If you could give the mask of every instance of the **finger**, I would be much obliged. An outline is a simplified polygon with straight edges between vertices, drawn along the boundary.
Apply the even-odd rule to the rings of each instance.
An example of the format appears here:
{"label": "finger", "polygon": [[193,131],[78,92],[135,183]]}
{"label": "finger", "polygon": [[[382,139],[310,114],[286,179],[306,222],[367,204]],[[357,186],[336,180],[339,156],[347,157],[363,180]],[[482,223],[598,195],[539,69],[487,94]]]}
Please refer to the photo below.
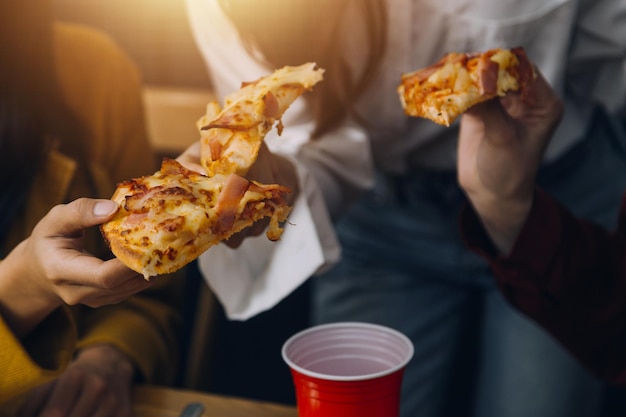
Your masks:
{"label": "finger", "polygon": [[56,381],[52,381],[42,385],[31,390],[27,397],[27,399],[22,407],[19,412],[18,417],[32,417],[37,415],[41,409],[48,399],[51,393]]}
{"label": "finger", "polygon": [[130,417],[132,414],[129,405],[125,406],[120,405],[119,400],[113,398],[109,398],[98,405],[97,409],[94,410],[93,417]]}
{"label": "finger", "polygon": [[[97,268],[95,278],[99,288],[106,289],[118,289],[123,286],[139,282],[146,281],[141,274],[129,268],[118,259],[114,258],[106,261],[100,261],[99,267]],[[91,258],[95,260],[99,258]]]}
{"label": "finger", "polygon": [[266,231],[268,227],[270,222],[270,218],[269,217],[265,217],[265,218],[259,220],[254,223],[253,225],[248,228],[248,235],[251,236],[258,236],[262,234]]}
{"label": "finger", "polygon": [[108,305],[119,303],[132,296],[154,285],[155,280],[154,278],[149,281],[144,279],[143,277],[137,276],[136,278],[124,284],[119,288],[106,291],[86,291],[88,294],[81,303],[93,308],[97,308]]}
{"label": "finger", "polygon": [[467,129],[470,125],[473,130],[480,130],[488,142],[493,145],[509,144],[514,137],[514,121],[502,105],[499,99],[492,99],[474,106],[465,113],[461,121],[461,129]]}
{"label": "finger", "polygon": [[132,415],[131,408],[132,410],[130,399],[128,395],[117,393],[120,395],[109,395],[101,401],[91,415],[93,417],[129,417]]}
{"label": "finger", "polygon": [[274,183],[274,178],[272,166],[272,155],[265,142],[261,142],[256,159],[246,174],[246,179],[257,181],[263,183]]}
{"label": "finger", "polygon": [[[151,286],[153,283],[144,279],[141,275],[127,268],[116,259],[105,262],[101,261],[101,267],[90,268],[91,273],[86,274],[83,269],[66,268],[62,277],[57,279],[57,293],[65,303],[70,305],[83,304],[93,307],[117,303]],[[73,267],[77,264],[73,263]]]}
{"label": "finger", "polygon": [[225,244],[232,249],[237,249],[243,242],[243,241],[247,235],[247,231],[245,230],[234,234],[230,237],[228,239],[224,240],[224,244]]}
{"label": "finger", "polygon": [[247,237],[253,237],[258,236],[265,232],[270,222],[270,218],[266,217],[257,221],[250,226],[237,233],[234,234],[224,242],[228,246],[233,249],[235,249],[239,247]]}
{"label": "finger", "polygon": [[102,379],[91,377],[86,380],[83,385],[83,388],[74,406],[68,415],[68,417],[80,417],[91,416],[95,414],[98,407],[103,403],[102,399],[107,390],[105,383]]}
{"label": "finger", "polygon": [[72,250],[67,252],[66,256],[56,259],[57,264],[50,267],[50,274],[53,280],[59,283],[65,282],[103,289],[113,289],[138,276],[138,273],[128,268],[116,258],[105,261],[83,252]]}
{"label": "finger", "polygon": [[39,223],[36,227],[37,232],[47,236],[73,236],[80,235],[83,229],[101,224],[110,219],[117,212],[118,206],[113,200],[80,198],[69,203],[53,207],[49,212]]}
{"label": "finger", "polygon": [[533,82],[528,85],[526,91],[522,96],[522,100],[536,105],[549,105],[555,102],[560,102],[560,98],[555,90],[550,85],[541,72],[536,68],[535,70],[536,76]]}
{"label": "finger", "polygon": [[82,373],[78,372],[66,372],[63,376],[58,379],[40,415],[41,417],[54,416],[66,416],[73,407],[79,395],[82,377]]}
{"label": "finger", "polygon": [[125,395],[130,391],[126,391],[123,395],[118,395],[117,399],[119,400],[119,406],[116,414],[112,414],[112,417],[132,417],[132,403],[130,395]]}
{"label": "finger", "polygon": [[562,118],[564,111],[564,107],[563,102],[558,94],[549,84],[542,74],[538,73],[537,77],[530,92],[527,100],[523,101],[528,104],[525,109],[526,113],[524,117],[531,122],[535,122],[541,130],[545,130],[548,139],[556,129]]}

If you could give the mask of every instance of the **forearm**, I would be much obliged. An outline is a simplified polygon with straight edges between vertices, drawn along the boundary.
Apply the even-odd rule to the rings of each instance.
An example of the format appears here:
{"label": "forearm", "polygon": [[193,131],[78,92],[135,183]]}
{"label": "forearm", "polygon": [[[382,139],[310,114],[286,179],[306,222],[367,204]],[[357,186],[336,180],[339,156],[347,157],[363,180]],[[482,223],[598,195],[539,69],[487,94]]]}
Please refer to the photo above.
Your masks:
{"label": "forearm", "polygon": [[626,256],[623,224],[619,233],[613,234],[590,223],[578,219],[545,193],[537,191],[530,211],[517,237],[512,251],[506,256],[495,253],[491,244],[491,240],[478,217],[469,207],[464,210],[461,217],[462,234],[469,248],[485,258],[491,267],[499,288],[510,303],[541,325],[593,371],[607,380],[626,382],[626,350],[624,333],[626,328]]}
{"label": "forearm", "polygon": [[508,201],[488,196],[470,198],[471,202],[480,218],[482,224],[485,229],[498,253],[505,255],[510,253],[529,213],[532,206],[532,196],[512,201]]}

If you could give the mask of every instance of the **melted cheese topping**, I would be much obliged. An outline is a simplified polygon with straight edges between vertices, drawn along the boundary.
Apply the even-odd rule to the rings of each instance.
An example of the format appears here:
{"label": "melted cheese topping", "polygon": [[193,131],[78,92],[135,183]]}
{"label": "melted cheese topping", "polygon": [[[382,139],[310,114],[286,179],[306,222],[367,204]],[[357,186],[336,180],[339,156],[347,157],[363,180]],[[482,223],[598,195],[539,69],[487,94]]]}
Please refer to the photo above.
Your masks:
{"label": "melted cheese topping", "polygon": [[[201,162],[208,175],[234,173],[244,175],[257,158],[259,147],[265,136],[292,103],[307,90],[323,79],[324,70],[317,67],[315,63],[309,63],[299,66],[287,66],[277,70],[273,73],[256,81],[244,84],[242,88],[225,97],[224,109],[215,115],[204,115],[199,121],[202,145]],[[215,106],[213,105],[207,112],[215,113]],[[280,135],[283,126],[279,122],[278,127]]]}
{"label": "melted cheese topping", "polygon": [[[279,186],[265,186],[256,184],[238,192],[232,198],[238,199],[230,204],[236,208],[232,213],[220,208],[220,203],[225,201],[230,176],[218,174],[212,178],[186,170],[172,160],[165,162],[161,170],[153,175],[125,182],[119,186],[112,199],[120,204],[120,209],[114,219],[101,227],[114,254],[132,269],[148,277],[175,271],[194,259],[211,246],[239,231],[265,216],[277,217],[276,222],[285,220],[288,209],[278,195],[287,189]],[[226,216],[233,216],[232,220],[226,219],[227,225],[223,224]],[[240,179],[245,185],[249,185],[248,180]]]}

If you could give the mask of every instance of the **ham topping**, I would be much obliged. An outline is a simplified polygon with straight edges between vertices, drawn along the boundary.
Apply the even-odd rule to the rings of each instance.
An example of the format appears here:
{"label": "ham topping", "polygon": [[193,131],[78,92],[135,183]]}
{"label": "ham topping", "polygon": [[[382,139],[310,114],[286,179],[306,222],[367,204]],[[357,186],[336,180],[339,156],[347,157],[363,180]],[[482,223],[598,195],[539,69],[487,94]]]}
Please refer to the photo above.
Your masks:
{"label": "ham topping", "polygon": [[239,204],[249,187],[250,182],[244,178],[232,173],[226,181],[219,195],[216,206],[216,210],[218,221],[215,232],[219,234],[230,230],[235,220],[239,205]]}

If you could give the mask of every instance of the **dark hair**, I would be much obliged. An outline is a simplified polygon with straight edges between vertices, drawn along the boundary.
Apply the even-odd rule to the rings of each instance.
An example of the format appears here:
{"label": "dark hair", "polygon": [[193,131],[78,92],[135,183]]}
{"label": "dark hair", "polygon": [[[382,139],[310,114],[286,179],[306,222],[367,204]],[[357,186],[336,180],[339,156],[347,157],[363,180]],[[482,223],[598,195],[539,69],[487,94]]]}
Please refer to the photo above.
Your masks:
{"label": "dark hair", "polygon": [[50,147],[50,138],[58,139],[61,150],[68,150],[79,159],[84,156],[83,140],[85,131],[81,122],[66,104],[57,81],[55,70],[54,39],[52,12],[48,1],[1,1],[0,6],[0,188],[0,238],[4,238],[12,218],[25,201],[33,179]]}
{"label": "dark hair", "polygon": [[[297,65],[313,61],[326,70],[323,83],[318,84],[308,98],[312,100],[316,125],[313,137],[317,137],[337,126],[349,113],[359,118],[354,112],[354,103],[373,78],[385,51],[387,27],[385,4],[383,0],[219,0],[222,8],[238,29],[241,38],[250,52],[255,54],[267,64],[276,68],[286,65]],[[360,40],[367,57],[363,68],[359,69],[356,78],[350,71],[340,42],[335,41],[342,25],[351,19],[364,19],[366,31],[365,38]],[[347,17],[346,13],[355,5],[361,15]]]}

